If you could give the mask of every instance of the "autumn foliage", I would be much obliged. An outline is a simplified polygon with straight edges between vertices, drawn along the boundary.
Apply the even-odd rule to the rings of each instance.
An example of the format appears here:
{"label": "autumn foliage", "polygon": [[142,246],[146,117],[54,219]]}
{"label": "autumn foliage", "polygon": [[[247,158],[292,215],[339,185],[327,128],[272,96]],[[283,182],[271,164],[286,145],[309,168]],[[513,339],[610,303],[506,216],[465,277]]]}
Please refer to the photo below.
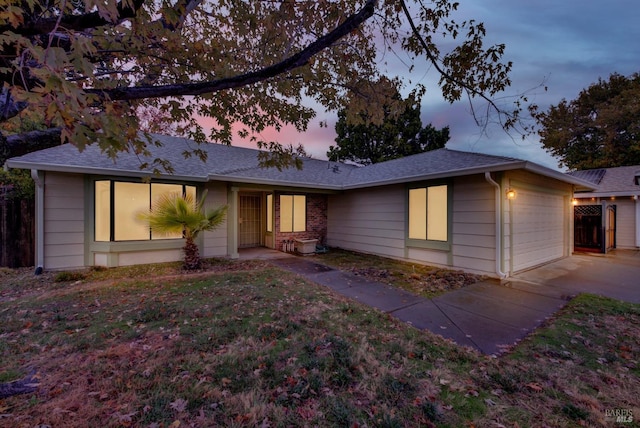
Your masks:
{"label": "autumn foliage", "polygon": [[[265,141],[259,134],[269,127],[278,131],[288,125],[303,132],[315,115],[310,99],[322,108],[335,111],[343,108],[376,110],[381,106],[371,98],[386,71],[379,60],[385,47],[396,46],[415,59],[419,67],[434,67],[444,98],[451,102],[464,98],[485,100],[509,125],[517,113],[517,105],[512,112],[498,108],[490,99],[508,86],[511,64],[502,62],[505,45],[484,46],[485,28],[480,22],[455,19],[458,3],[443,0],[432,3],[376,0],[296,1],[177,0],[162,2],[143,0],[69,1],[7,0],[0,5],[0,73],[3,83],[0,100],[0,123],[28,111],[39,113],[47,128],[56,130],[62,139],[81,147],[96,143],[111,157],[124,149],[142,153],[153,140],[149,134],[140,135],[141,121],[138,112],[157,111],[157,120],[171,125],[153,125],[201,141],[230,144],[236,136],[252,139],[261,147],[270,148],[278,141]],[[395,90],[407,82],[394,78]]]}

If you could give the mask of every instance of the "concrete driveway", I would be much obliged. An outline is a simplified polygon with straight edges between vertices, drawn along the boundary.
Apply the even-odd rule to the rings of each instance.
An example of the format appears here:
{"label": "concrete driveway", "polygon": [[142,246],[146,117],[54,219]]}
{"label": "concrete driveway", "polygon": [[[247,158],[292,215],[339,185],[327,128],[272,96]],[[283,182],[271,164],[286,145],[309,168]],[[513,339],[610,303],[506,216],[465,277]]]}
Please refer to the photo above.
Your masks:
{"label": "concrete driveway", "polygon": [[566,295],[573,295],[581,293],[590,293],[634,303],[640,303],[640,250],[616,250],[605,255],[597,254],[578,254],[514,276],[507,281],[505,285],[554,297]]}
{"label": "concrete driveway", "polygon": [[[401,319],[410,320],[416,327],[429,329],[462,345],[469,345],[487,354],[499,354],[533,331],[565,305],[571,297],[581,293],[591,293],[640,304],[640,251],[618,251],[605,255],[576,255],[515,275],[500,284],[496,281],[484,281],[437,297],[428,302],[429,310],[416,311],[417,307],[402,308],[393,314]],[[438,317],[440,313],[450,323],[445,323]]]}

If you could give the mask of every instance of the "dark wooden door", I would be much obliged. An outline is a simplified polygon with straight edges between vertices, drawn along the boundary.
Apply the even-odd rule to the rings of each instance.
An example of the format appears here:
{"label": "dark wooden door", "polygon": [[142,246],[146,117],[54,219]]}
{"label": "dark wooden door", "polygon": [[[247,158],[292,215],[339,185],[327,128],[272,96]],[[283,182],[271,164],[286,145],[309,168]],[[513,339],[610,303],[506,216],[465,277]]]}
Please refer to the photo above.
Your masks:
{"label": "dark wooden door", "polygon": [[604,244],[602,231],[603,227],[602,216],[602,205],[576,205],[574,208],[574,249],[580,251],[604,252],[603,244]]}

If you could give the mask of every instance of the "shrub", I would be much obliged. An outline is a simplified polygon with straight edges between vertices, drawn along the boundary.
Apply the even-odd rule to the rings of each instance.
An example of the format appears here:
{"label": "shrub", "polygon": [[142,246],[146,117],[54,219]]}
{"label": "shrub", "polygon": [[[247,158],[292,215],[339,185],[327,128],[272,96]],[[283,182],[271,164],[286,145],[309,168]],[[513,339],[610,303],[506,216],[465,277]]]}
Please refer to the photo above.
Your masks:
{"label": "shrub", "polygon": [[54,282],[64,282],[77,281],[82,280],[86,278],[86,275],[82,272],[75,271],[77,272],[62,271],[57,274],[54,278]]}

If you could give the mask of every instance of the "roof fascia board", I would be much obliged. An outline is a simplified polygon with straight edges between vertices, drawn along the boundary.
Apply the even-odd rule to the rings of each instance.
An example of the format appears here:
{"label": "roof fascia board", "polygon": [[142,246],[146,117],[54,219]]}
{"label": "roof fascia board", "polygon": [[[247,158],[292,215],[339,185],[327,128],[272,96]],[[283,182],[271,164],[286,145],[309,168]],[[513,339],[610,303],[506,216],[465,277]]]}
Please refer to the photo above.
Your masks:
{"label": "roof fascia board", "polygon": [[294,190],[295,189],[307,189],[326,190],[341,191],[343,187],[339,185],[326,185],[311,183],[297,182],[293,182],[278,180],[273,180],[261,178],[251,178],[239,177],[231,175],[208,175],[208,181],[222,181],[235,183],[240,186],[249,184],[250,185],[261,185],[274,187],[275,186],[282,187]]}
{"label": "roof fascia board", "polygon": [[306,193],[331,194],[338,194],[342,192],[342,190],[331,190],[320,188],[298,187],[279,185],[275,185],[257,184],[256,182],[244,183],[233,181],[227,181],[230,186],[240,189],[242,191],[258,191],[271,192],[275,191],[280,192],[299,192],[303,191]]}
{"label": "roof fascia board", "polygon": [[640,190],[631,190],[627,191],[603,192],[574,192],[574,198],[578,199],[595,198],[625,197],[631,197],[636,196],[640,197]]}
{"label": "roof fascia board", "polygon": [[422,174],[408,177],[362,183],[343,186],[344,190],[352,190],[360,188],[376,187],[385,185],[400,184],[411,182],[433,180],[462,176],[478,174],[483,174],[486,172],[493,172],[518,169],[523,168],[526,163],[525,161],[515,161],[517,162],[509,163],[499,164],[454,170],[445,171],[433,174]]}
{"label": "roof fascia board", "polygon": [[483,174],[486,172],[494,172],[521,169],[529,170],[529,171],[588,189],[594,189],[593,184],[589,182],[569,176],[561,172],[527,161],[515,160],[517,161],[509,162],[487,166],[481,166],[456,170],[445,171],[437,174],[424,174],[390,180],[385,180],[344,186],[345,191],[354,189],[404,183],[409,182],[422,181],[477,174]]}
{"label": "roof fascia board", "polygon": [[594,184],[588,181],[580,179],[564,173],[527,161],[525,161],[524,169],[546,176],[578,186],[591,190],[595,189]]}
{"label": "roof fascia board", "polygon": [[159,178],[171,180],[194,182],[207,182],[206,177],[187,176],[162,174],[155,174],[151,172],[124,170],[118,170],[103,168],[79,167],[64,165],[58,165],[38,164],[16,161],[7,161],[7,167],[15,169],[29,169],[43,171],[96,175],[100,175],[114,177],[118,176],[140,178]]}
{"label": "roof fascia board", "polygon": [[22,162],[8,159],[7,166],[11,168],[31,169],[82,174],[134,177],[140,178],[153,177],[194,182],[220,181],[227,182],[235,182],[243,185],[247,184],[284,187],[290,189],[312,189],[328,191],[334,191],[351,190],[412,182],[447,178],[452,177],[518,169],[524,169],[590,190],[595,190],[593,183],[573,177],[558,171],[526,161],[518,160],[490,165],[444,171],[433,174],[421,174],[413,176],[351,184],[336,185],[316,183],[294,182],[261,178],[238,177],[232,174],[226,175],[191,176],[171,175],[163,174],[157,175],[150,172],[126,170],[116,170],[108,168],[81,167],[69,165],[36,164],[31,162]]}

